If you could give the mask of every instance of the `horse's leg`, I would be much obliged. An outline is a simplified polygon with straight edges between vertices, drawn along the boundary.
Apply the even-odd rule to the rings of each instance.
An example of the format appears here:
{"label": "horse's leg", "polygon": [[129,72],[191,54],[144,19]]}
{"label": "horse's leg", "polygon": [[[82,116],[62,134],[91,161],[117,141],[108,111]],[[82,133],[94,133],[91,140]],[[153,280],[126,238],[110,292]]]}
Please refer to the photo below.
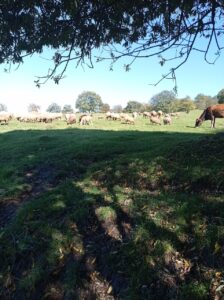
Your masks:
{"label": "horse's leg", "polygon": [[214,123],[215,119],[213,115],[211,118],[211,128],[214,128]]}
{"label": "horse's leg", "polygon": [[213,128],[215,128],[215,120],[216,120],[214,116]]}

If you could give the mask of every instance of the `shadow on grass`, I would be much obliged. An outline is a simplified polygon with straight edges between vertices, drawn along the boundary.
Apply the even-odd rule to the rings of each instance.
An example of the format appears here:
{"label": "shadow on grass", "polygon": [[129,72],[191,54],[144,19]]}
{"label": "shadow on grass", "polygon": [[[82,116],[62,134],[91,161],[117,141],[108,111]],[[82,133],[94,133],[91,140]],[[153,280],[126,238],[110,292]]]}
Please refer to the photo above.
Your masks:
{"label": "shadow on grass", "polygon": [[[222,135],[209,136],[200,134],[166,132],[106,131],[69,129],[71,130],[25,131],[16,131],[3,134],[0,138],[3,151],[0,155],[1,169],[0,185],[1,193],[2,219],[5,219],[0,235],[1,243],[1,286],[0,293],[5,297],[41,299],[137,299],[207,299],[211,283],[216,273],[223,269],[224,225],[224,203],[221,195],[224,185],[222,175],[224,140]],[[12,200],[19,203],[6,219],[7,206],[12,204]]]}

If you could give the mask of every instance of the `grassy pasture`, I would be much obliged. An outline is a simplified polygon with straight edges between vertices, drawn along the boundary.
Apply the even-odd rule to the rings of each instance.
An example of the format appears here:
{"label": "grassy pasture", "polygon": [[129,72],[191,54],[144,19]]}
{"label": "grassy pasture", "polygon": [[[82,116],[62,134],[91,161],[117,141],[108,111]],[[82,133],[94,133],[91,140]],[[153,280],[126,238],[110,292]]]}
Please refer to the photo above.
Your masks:
{"label": "grassy pasture", "polygon": [[224,137],[223,133],[224,123],[222,119],[217,119],[217,129],[210,129],[210,122],[204,122],[200,128],[194,129],[194,122],[201,112],[195,111],[188,114],[184,113],[169,126],[151,125],[147,119],[138,118],[135,125],[127,125],[117,121],[107,121],[96,115],[91,126],[68,125],[63,121],[56,121],[51,124],[18,123],[16,120],[0,127],[0,297],[4,299],[211,299],[222,294],[224,243]]}

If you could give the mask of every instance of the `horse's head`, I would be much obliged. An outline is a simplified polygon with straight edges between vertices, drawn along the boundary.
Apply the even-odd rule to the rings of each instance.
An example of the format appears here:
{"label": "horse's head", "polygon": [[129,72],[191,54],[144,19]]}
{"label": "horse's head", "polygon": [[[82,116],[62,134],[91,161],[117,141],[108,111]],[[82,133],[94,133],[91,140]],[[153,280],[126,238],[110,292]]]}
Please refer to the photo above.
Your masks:
{"label": "horse's head", "polygon": [[195,126],[195,127],[199,127],[202,123],[203,122],[200,118],[196,119]]}

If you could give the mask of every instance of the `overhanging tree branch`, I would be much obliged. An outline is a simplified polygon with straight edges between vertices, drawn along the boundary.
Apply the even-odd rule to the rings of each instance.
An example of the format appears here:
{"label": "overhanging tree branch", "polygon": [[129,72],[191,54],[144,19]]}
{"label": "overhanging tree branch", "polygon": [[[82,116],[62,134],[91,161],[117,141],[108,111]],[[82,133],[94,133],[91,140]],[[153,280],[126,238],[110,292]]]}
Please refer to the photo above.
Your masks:
{"label": "overhanging tree branch", "polygon": [[[224,47],[222,40],[224,32],[223,22],[224,16],[224,6],[223,1],[207,0],[172,0],[144,1],[132,0],[131,4],[125,0],[116,1],[108,0],[103,1],[99,0],[78,0],[71,2],[63,0],[59,1],[54,0],[29,2],[16,0],[12,2],[4,0],[0,4],[0,63],[21,63],[26,55],[31,55],[35,53],[41,53],[46,46],[55,49],[55,54],[52,60],[54,65],[45,76],[38,76],[36,81],[37,87],[51,79],[57,84],[63,78],[70,62],[77,61],[76,67],[85,64],[92,68],[95,62],[106,60],[110,60],[110,67],[120,59],[130,56],[130,62],[126,64],[126,71],[139,58],[159,57],[159,62],[162,66],[168,61],[184,59],[169,71],[162,79],[169,78],[174,78],[175,71],[185,63],[193,50],[204,54],[204,60],[208,63],[215,63]],[[217,47],[217,55],[213,61],[208,59],[212,43]],[[207,42],[204,48],[198,48],[196,41],[199,37],[203,37]],[[105,50],[97,57],[92,57],[94,48]]]}

